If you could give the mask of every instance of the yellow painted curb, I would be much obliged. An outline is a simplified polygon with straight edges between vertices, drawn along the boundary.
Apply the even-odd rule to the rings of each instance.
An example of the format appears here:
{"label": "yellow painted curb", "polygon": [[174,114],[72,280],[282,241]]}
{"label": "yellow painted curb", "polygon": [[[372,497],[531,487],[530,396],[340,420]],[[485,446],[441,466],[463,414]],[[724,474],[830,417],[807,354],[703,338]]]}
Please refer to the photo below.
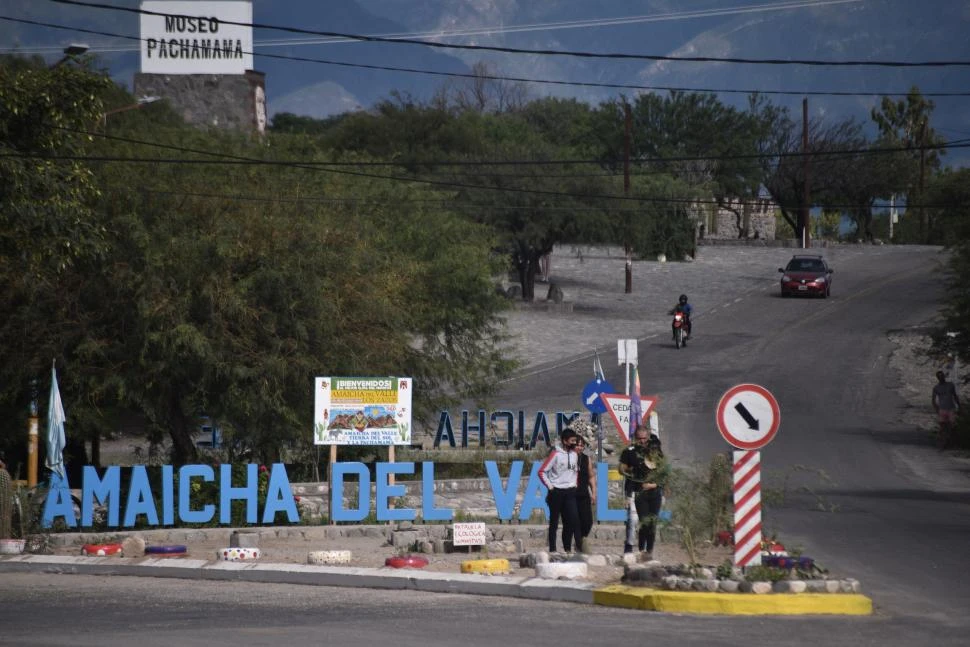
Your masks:
{"label": "yellow painted curb", "polygon": [[775,593],[767,594],[670,591],[620,585],[612,585],[595,590],[593,596],[594,604],[616,607],[677,613],[729,615],[872,615],[872,599],[860,594],[849,594],[805,593],[793,594]]}
{"label": "yellow painted curb", "polygon": [[474,560],[466,560],[461,563],[461,573],[470,573],[487,574],[506,573],[510,572],[510,564],[508,560],[503,558],[498,558],[494,559]]}

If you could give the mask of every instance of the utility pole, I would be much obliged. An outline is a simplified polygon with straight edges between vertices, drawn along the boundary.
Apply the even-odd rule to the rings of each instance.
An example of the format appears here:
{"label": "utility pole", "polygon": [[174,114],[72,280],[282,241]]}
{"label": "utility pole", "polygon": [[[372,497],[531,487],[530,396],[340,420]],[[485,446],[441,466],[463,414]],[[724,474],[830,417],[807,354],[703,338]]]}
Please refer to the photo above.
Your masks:
{"label": "utility pole", "polygon": [[923,206],[924,196],[925,172],[925,144],[927,124],[927,119],[924,119],[920,125],[919,142],[920,147],[919,168],[919,211],[920,243],[927,243],[929,231],[927,213]]}
{"label": "utility pole", "polygon": [[894,225],[897,219],[897,213],[895,203],[895,193],[892,193],[890,200],[889,227],[889,240],[891,244],[893,240],[894,230]]}
{"label": "utility pole", "polygon": [[809,167],[808,104],[807,97],[803,101],[803,126],[802,141],[803,163],[803,202],[800,217],[800,229],[802,248],[807,249],[811,247],[811,242],[809,222],[810,222],[809,211],[810,207],[809,176]]}
{"label": "utility pole", "polygon": [[[630,156],[631,140],[632,120],[630,107],[628,102],[624,101],[624,121],[625,125],[624,134],[624,196],[629,198],[630,188]],[[628,239],[624,245],[626,254],[625,269],[625,293],[628,294],[632,293],[632,247]]]}

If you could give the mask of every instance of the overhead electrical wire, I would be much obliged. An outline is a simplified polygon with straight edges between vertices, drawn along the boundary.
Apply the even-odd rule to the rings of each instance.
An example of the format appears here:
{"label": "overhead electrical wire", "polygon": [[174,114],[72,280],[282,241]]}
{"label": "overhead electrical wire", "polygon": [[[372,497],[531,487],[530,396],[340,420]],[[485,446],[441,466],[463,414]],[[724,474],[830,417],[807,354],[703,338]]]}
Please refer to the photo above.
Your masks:
{"label": "overhead electrical wire", "polygon": [[[244,51],[243,53],[262,58],[319,64],[332,66],[456,78],[576,87],[647,91],[724,94],[799,96],[875,97],[887,96],[896,97],[908,97],[909,91],[871,91],[867,92],[827,90],[770,90],[751,88],[714,88],[614,83],[583,81],[570,81],[490,74],[465,73],[396,66],[390,66],[288,55]],[[9,21],[67,31],[112,37],[142,42],[148,39],[129,35],[0,15],[0,20]],[[970,96],[970,91],[955,92],[931,90],[919,92],[923,97],[936,98],[965,97]]]}
{"label": "overhead electrical wire", "polygon": [[[327,166],[350,167],[398,167],[410,164],[441,166],[525,166],[548,165],[602,165],[608,161],[601,159],[506,160],[438,160],[370,161],[296,162],[284,160],[263,160],[232,155],[133,138],[62,126],[53,128],[76,134],[182,152],[186,152],[234,159],[256,164],[298,165],[308,167]],[[658,157],[644,157],[631,159],[631,163],[643,164],[700,161],[715,161],[771,158],[836,157],[854,155],[891,154],[895,153],[970,148],[970,138],[962,138],[919,147],[903,146],[834,150],[830,151],[788,152],[767,151],[763,152],[725,155],[689,155]]]}
{"label": "overhead electrical wire", "polygon": [[[683,56],[591,52],[568,50],[537,49],[443,43],[409,38],[393,38],[283,26],[227,20],[219,20],[222,24],[303,34],[346,38],[362,42],[370,42],[417,45],[430,48],[521,54],[536,56],[557,56],[600,59],[703,63],[713,62],[739,64],[792,66],[879,67],[906,68],[911,67],[970,67],[970,60],[917,61],[789,59],[755,59],[735,57]],[[138,8],[125,7],[75,0],[48,0],[55,3],[95,9],[165,17],[187,18],[193,19],[201,16],[168,12],[159,12]]]}
{"label": "overhead electrical wire", "polygon": [[[596,18],[538,23],[493,25],[482,27],[455,29],[441,29],[430,31],[371,34],[391,38],[447,38],[542,31],[547,32],[572,29],[584,29],[635,24],[665,22],[756,13],[774,12],[833,5],[859,3],[865,0],[795,0],[788,1],[661,13],[607,18]],[[306,37],[259,40],[258,45],[262,47],[282,47],[327,45],[358,42],[352,39],[327,37],[307,38]],[[26,53],[60,53],[61,47],[25,47]],[[99,49],[99,51],[137,51],[137,49],[121,48]]]}
{"label": "overhead electrical wire", "polygon": [[[10,153],[0,154],[0,158],[38,159],[60,161],[83,161],[91,163],[142,163],[192,165],[200,164],[215,165],[278,166],[360,177],[423,184],[449,189],[464,189],[510,193],[521,193],[576,198],[659,203],[703,203],[703,201],[667,198],[621,196],[605,194],[573,194],[566,192],[530,188],[493,186],[460,182],[449,182],[427,178],[377,174],[333,168],[332,166],[358,166],[358,162],[334,163],[323,162],[314,163],[279,160],[266,160],[146,141],[69,128],[60,126],[60,129],[81,134],[187,153],[206,155],[217,159],[156,158],[138,158],[114,156],[58,155],[40,154]],[[858,150],[860,154],[910,151],[915,150],[909,147],[899,147],[892,149],[874,149]],[[682,157],[678,158],[654,158],[653,162],[686,161],[698,161],[712,158]],[[961,148],[970,147],[970,143],[956,143],[948,146],[946,143],[923,148]],[[529,164],[560,164],[564,161],[524,161]],[[598,162],[591,160],[567,160],[568,163],[594,164]],[[522,164],[522,160],[511,162],[488,162],[487,165],[502,164]],[[735,158],[763,157],[767,155],[739,155]],[[845,155],[846,151],[834,151],[830,154]],[[402,166],[394,163],[380,162],[376,164]],[[474,165],[476,162],[460,162],[461,165]],[[806,153],[797,153],[792,155],[802,156]]]}
{"label": "overhead electrical wire", "polygon": [[[468,202],[457,202],[452,199],[409,199],[379,200],[355,198],[312,196],[289,197],[275,196],[228,194],[160,189],[139,186],[119,185],[116,190],[151,194],[194,198],[248,202],[297,204],[310,203],[349,205],[441,205],[453,210],[554,212],[558,211],[579,212],[602,211],[602,207],[543,205],[539,206],[499,205]],[[803,205],[781,205],[775,202],[769,197],[730,200],[731,205],[744,206],[770,200],[780,208],[791,210],[800,209]],[[724,206],[719,201],[707,199],[671,198],[665,202],[677,204]],[[906,209],[926,208],[941,209],[970,206],[959,204],[914,204],[896,206]],[[641,213],[642,209],[610,206],[610,213]],[[851,205],[825,204],[826,209],[852,209],[859,205]],[[654,202],[649,198],[640,198],[638,202]],[[882,205],[885,209],[889,210],[889,205]]]}

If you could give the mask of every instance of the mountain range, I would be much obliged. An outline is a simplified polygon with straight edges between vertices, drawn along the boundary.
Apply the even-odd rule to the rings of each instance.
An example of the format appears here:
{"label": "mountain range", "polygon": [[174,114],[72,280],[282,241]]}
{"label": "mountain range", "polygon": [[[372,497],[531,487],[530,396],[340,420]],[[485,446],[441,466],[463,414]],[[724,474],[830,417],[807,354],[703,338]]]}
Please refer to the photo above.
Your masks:
{"label": "mountain range", "polygon": [[[551,0],[253,0],[254,23],[344,34],[398,36],[449,44],[597,53],[719,58],[845,61],[970,61],[970,2],[961,0]],[[265,73],[269,113],[289,112],[318,118],[367,107],[396,91],[426,100],[446,83],[464,82],[442,74],[468,74],[475,62],[486,61],[499,76],[585,83],[723,90],[787,91],[792,95],[768,95],[773,102],[789,106],[798,117],[805,92],[904,93],[915,85],[925,92],[970,92],[970,65],[907,67],[781,65],[598,58],[437,48],[393,42],[362,42],[259,28],[254,31],[255,66]],[[140,65],[135,40],[0,20],[0,52],[38,53],[55,58],[66,43],[84,41],[118,81],[129,86]],[[0,15],[127,36],[138,35],[138,14],[55,3],[50,0],[7,0]],[[970,97],[935,97],[934,127],[947,140],[970,138]],[[861,94],[853,96],[809,96],[811,114],[867,120],[879,97]],[[607,98],[650,90],[526,83],[530,96],[569,96],[595,104]],[[742,107],[748,99],[745,92],[718,92],[722,100]],[[118,7],[138,7],[138,0],[100,0]],[[433,71],[438,75],[386,70],[378,66]],[[279,57],[315,59],[329,63],[300,61]]]}

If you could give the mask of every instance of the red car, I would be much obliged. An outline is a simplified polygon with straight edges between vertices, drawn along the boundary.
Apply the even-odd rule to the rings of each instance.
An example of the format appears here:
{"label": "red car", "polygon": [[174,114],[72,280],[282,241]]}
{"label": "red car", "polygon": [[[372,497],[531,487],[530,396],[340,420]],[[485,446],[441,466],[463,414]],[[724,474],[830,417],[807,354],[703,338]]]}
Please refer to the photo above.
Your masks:
{"label": "red car", "polygon": [[825,298],[830,295],[833,271],[826,263],[821,255],[794,255],[785,268],[779,268],[778,272],[782,273],[780,284],[782,298],[794,295],[811,295]]}

